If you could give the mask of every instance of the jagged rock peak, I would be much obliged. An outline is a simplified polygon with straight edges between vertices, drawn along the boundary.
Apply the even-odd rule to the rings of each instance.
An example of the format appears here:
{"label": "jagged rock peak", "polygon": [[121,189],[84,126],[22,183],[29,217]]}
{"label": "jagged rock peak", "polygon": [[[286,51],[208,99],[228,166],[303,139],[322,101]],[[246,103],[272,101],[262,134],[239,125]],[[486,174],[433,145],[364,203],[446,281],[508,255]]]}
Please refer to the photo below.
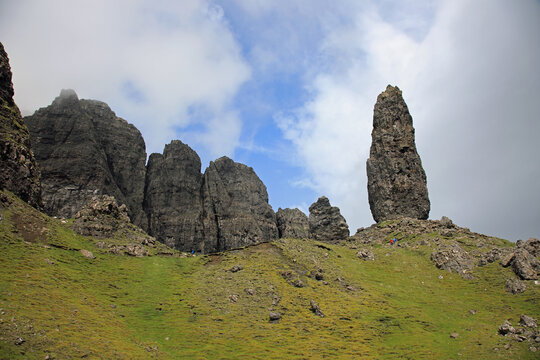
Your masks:
{"label": "jagged rock peak", "polygon": [[187,145],[178,140],[174,140],[166,145],[162,154],[151,154],[147,166],[144,207],[148,221],[148,230],[150,234],[166,245],[184,251],[200,251],[204,237],[202,218],[201,183],[202,179],[201,168],[201,161],[196,152]]}
{"label": "jagged rock peak", "polygon": [[413,122],[407,106],[398,87],[388,85],[385,91],[378,96],[374,109],[372,140],[369,159],[367,161],[368,191],[369,203],[373,217],[376,222],[402,217],[407,217],[419,219],[427,219],[429,215],[430,205],[428,196],[426,176],[416,149]]}
{"label": "jagged rock peak", "polygon": [[204,252],[215,252],[273,240],[278,238],[278,233],[275,214],[268,202],[268,196],[266,187],[251,167],[235,162],[226,156],[210,163],[204,174],[202,186],[203,204],[203,220],[205,232]]}
{"label": "jagged rock peak", "polygon": [[0,42],[0,189],[6,189],[12,192],[31,205],[39,209],[42,205],[41,198],[40,172],[31,149],[30,138],[28,129],[23,120],[20,112],[13,99],[14,94],[11,69],[8,56],[4,49],[3,44]]}
{"label": "jagged rock peak", "polygon": [[279,238],[307,238],[309,235],[309,225],[308,218],[302,211],[297,208],[293,209],[287,208],[283,209],[279,208],[276,214],[277,225],[279,233]]}
{"label": "jagged rock peak", "polygon": [[144,141],[140,132],[132,125],[121,119],[104,103],[91,100],[79,100],[74,90],[63,90],[50,106],[38,110],[32,115],[25,118],[33,144],[33,149],[42,171],[42,181],[44,208],[49,215],[68,217],[73,217],[94,195],[105,194],[114,196],[119,203],[127,206],[129,215],[133,223],[146,229],[146,217],[142,209],[144,193],[146,153]]}
{"label": "jagged rock peak", "polygon": [[314,203],[309,207],[309,234],[311,238],[320,241],[335,241],[344,240],[349,237],[349,228],[344,217],[342,216],[338,207],[331,206],[329,199],[323,195]]}
{"label": "jagged rock peak", "polygon": [[53,104],[57,105],[61,105],[72,102],[76,102],[80,101],[74,89],[62,89],[59,96],[54,99]]}

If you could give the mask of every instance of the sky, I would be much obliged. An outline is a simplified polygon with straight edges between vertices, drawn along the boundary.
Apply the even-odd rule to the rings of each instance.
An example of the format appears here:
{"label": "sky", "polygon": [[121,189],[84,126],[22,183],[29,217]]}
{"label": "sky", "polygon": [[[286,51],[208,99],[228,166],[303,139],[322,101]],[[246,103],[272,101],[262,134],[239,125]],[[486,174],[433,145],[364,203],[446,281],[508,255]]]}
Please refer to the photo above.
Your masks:
{"label": "sky", "polygon": [[357,228],[373,225],[367,194],[366,162],[371,142],[373,108],[378,94],[389,84],[399,86],[413,118],[417,148],[427,175],[432,220],[447,216],[458,225],[479,232],[512,240],[540,236],[540,0],[336,0],[184,0],[180,1],[32,0],[0,0],[0,38],[10,58],[16,101],[24,116],[50,104],[63,88],[73,88],[81,98],[105,101],[118,115],[134,125],[143,133],[148,153],[159,152],[173,139],[180,139],[199,153],[204,171],[209,162],[224,155],[252,167],[267,187],[272,208],[298,207],[307,214],[309,206],[323,195],[342,210],[353,235]]}

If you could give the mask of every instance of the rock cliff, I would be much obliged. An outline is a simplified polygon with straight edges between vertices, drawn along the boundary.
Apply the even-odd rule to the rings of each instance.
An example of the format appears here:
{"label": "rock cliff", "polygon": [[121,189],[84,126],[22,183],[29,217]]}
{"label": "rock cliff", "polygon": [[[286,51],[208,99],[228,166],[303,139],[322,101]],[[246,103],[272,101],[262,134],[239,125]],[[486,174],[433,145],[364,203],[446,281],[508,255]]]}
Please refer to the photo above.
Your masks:
{"label": "rock cliff", "polygon": [[148,229],[149,233],[168,246],[185,251],[199,250],[204,237],[202,218],[201,183],[202,179],[201,168],[201,160],[195,151],[180,141],[176,140],[166,145],[163,154],[151,154],[148,162],[146,179],[144,208],[148,219]]}
{"label": "rock cliff", "polygon": [[338,207],[333,207],[325,196],[322,196],[314,203],[309,207],[309,234],[311,238],[320,241],[335,241],[344,240],[349,237],[349,228],[344,217],[342,216]]}
{"label": "rock cliff", "polygon": [[427,219],[429,214],[430,206],[427,189],[426,176],[416,149],[412,118],[399,88],[388,85],[385,91],[378,96],[374,110],[372,140],[369,159],[367,161],[368,191],[369,202],[373,218],[377,222],[400,217],[406,217],[420,219]]}
{"label": "rock cliff", "polygon": [[273,240],[278,238],[278,233],[275,214],[268,202],[268,197],[266,187],[258,177],[252,168],[234,161],[226,157],[222,157],[211,163],[204,173],[202,185],[203,205],[203,222],[205,230],[204,252],[214,252]]}
{"label": "rock cliff", "polygon": [[279,238],[307,238],[309,235],[309,226],[308,217],[300,210],[296,208],[294,209],[288,209],[290,208],[283,209],[279,208],[276,214],[277,225],[279,233]]}
{"label": "rock cliff", "polygon": [[40,171],[30,147],[30,138],[28,129],[24,123],[20,112],[13,99],[14,93],[12,82],[12,74],[8,56],[4,49],[2,43],[0,43],[0,189],[6,189],[14,193],[22,199],[38,209],[41,205]]}
{"label": "rock cliff", "polygon": [[46,212],[50,215],[73,217],[94,195],[103,194],[114,196],[119,203],[127,206],[129,215],[133,223],[146,229],[146,218],[142,209],[145,175],[146,154],[144,141],[139,131],[133,126],[117,116],[105,103],[92,100],[79,100],[74,90],[63,90],[49,107],[40,109],[24,119],[29,128],[34,152],[41,169],[44,206]]}

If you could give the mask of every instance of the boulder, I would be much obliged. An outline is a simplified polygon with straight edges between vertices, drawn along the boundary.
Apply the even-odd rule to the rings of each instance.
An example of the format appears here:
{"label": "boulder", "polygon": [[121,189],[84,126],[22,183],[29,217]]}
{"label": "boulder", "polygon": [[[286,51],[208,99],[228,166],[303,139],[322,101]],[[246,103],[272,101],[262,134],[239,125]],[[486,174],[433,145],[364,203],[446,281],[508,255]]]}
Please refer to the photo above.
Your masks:
{"label": "boulder", "polygon": [[87,258],[91,259],[95,259],[95,257],[92,252],[91,252],[88,250],[85,249],[81,249],[79,250],[82,255]]}
{"label": "boulder", "polygon": [[408,217],[418,219],[427,219],[430,211],[426,177],[415,143],[415,133],[412,118],[399,88],[388,85],[385,91],[378,96],[374,111],[371,149],[370,156],[367,161],[368,193],[369,203],[373,217],[376,222],[402,217]]}
{"label": "boulder", "polygon": [[284,209],[279,208],[276,214],[277,225],[280,238],[307,238],[309,234],[309,225],[308,218],[302,211],[297,208],[293,209],[288,208]]}
{"label": "boulder", "polygon": [[34,207],[40,208],[42,204],[40,180],[40,172],[32,151],[29,131],[23,120],[20,112],[13,99],[14,93],[12,82],[12,74],[8,56],[0,42],[0,190],[7,189]]}
{"label": "boulder", "polygon": [[526,284],[522,281],[518,279],[507,279],[505,283],[505,290],[510,293],[515,294],[523,293],[526,289]]}
{"label": "boulder", "polygon": [[276,322],[280,320],[281,318],[281,314],[277,312],[269,312],[269,321],[272,322]]}
{"label": "boulder", "polygon": [[526,280],[533,280],[538,279],[538,272],[540,272],[540,261],[533,256],[523,247],[518,249],[514,252],[514,256],[511,264],[514,271],[521,279]]}
{"label": "boulder", "polygon": [[375,256],[373,252],[371,250],[365,249],[358,251],[356,255],[358,256],[357,257],[365,261],[370,260],[370,261],[374,261],[375,260]]}
{"label": "boulder", "polygon": [[310,308],[313,313],[318,316],[323,317],[325,316],[320,307],[314,300],[310,300]]}
{"label": "boulder", "polygon": [[202,218],[201,183],[202,178],[201,169],[201,161],[197,153],[187,145],[178,140],[173,140],[170,144],[166,145],[162,154],[155,153],[150,155],[147,167],[145,190],[144,208],[148,221],[148,232],[159,241],[169,246],[182,251],[200,251],[204,238]]}
{"label": "boulder", "polygon": [[338,207],[331,206],[329,199],[323,196],[310,206],[309,210],[310,212],[308,220],[309,226],[309,236],[314,239],[320,241],[333,241],[346,240],[349,236],[349,228],[344,217],[342,216]]}
{"label": "boulder", "polygon": [[52,216],[73,217],[93,196],[103,194],[114,196],[119,203],[127,206],[129,216],[134,224],[146,229],[146,218],[142,209],[145,175],[145,165],[146,157],[145,144],[141,134],[135,127],[117,116],[105,103],[93,100],[80,100],[74,90],[63,90],[50,106],[38,110],[32,115],[25,118],[31,137],[33,150],[42,173],[42,189],[45,212]]}
{"label": "boulder", "polygon": [[471,256],[457,244],[452,244],[450,245],[443,245],[436,249],[431,255],[431,259],[435,264],[437,268],[457,273],[464,274],[468,271],[473,269],[475,265],[475,259]]}
{"label": "boulder", "polygon": [[215,252],[271,241],[278,238],[278,231],[276,223],[276,216],[268,202],[268,196],[266,187],[251,167],[235,162],[226,156],[210,163],[204,174],[202,184],[203,223],[205,234],[205,238],[201,248],[203,252]]}
{"label": "boulder", "polygon": [[514,328],[508,320],[505,320],[503,324],[501,326],[500,325],[498,330],[501,335],[506,335],[504,336],[511,334],[515,334],[516,332],[515,328]]}
{"label": "boulder", "polygon": [[538,323],[536,319],[530,316],[526,315],[522,315],[520,318],[520,324],[530,328],[534,328],[535,330],[538,326]]}

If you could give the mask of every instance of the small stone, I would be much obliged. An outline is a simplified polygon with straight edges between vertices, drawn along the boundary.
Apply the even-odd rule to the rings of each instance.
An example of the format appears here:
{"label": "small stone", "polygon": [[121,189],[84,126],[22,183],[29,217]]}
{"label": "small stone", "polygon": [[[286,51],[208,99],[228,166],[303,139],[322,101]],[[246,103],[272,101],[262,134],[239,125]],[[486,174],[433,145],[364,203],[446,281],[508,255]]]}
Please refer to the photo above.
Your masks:
{"label": "small stone", "polygon": [[281,314],[277,312],[269,312],[269,319],[271,322],[275,322],[281,319]]}
{"label": "small stone", "polygon": [[509,344],[505,344],[504,347],[506,350],[510,349],[510,345]]}
{"label": "small stone", "polygon": [[537,350],[538,349],[534,346],[530,346],[529,350],[532,352],[536,352]]}
{"label": "small stone", "polygon": [[239,298],[239,296],[234,294],[229,296],[229,301],[232,302],[237,302]]}
{"label": "small stone", "polygon": [[14,344],[19,346],[20,345],[21,345],[26,341],[20,337],[17,337],[14,342]]}
{"label": "small stone", "polygon": [[81,249],[80,252],[84,257],[91,259],[95,259],[95,257],[92,252],[89,251],[84,249]]}
{"label": "small stone", "polygon": [[469,313],[472,315],[475,315],[476,314],[476,310],[471,309],[470,311],[469,309]]}
{"label": "small stone", "polygon": [[459,334],[455,332],[453,332],[450,334],[450,338],[457,339],[459,336]]}
{"label": "small stone", "polygon": [[324,317],[324,314],[317,303],[315,301],[311,300],[310,299],[310,303],[311,311],[315,313],[317,316]]}
{"label": "small stone", "polygon": [[300,288],[305,287],[305,283],[300,279],[296,279],[293,281],[293,285],[296,287]]}
{"label": "small stone", "polygon": [[252,295],[252,296],[257,294],[256,290],[252,288],[246,288],[245,291],[248,295]]}
{"label": "small stone", "polygon": [[241,265],[234,265],[230,270],[230,272],[235,273],[244,269],[243,268]]}

